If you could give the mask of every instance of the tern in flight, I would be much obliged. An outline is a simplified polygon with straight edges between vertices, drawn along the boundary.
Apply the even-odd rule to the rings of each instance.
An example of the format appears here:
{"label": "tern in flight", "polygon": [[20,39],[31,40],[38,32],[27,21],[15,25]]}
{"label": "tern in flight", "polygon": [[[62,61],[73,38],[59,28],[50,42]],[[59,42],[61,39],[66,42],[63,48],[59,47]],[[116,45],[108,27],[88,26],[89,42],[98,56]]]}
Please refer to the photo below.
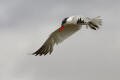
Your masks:
{"label": "tern in flight", "polygon": [[69,16],[71,17],[67,17],[62,20],[61,27],[56,30],[50,34],[50,35],[46,41],[44,43],[36,52],[32,53],[32,54],[36,56],[39,55],[39,56],[49,54],[47,53],[51,54],[53,50],[54,45],[57,44],[61,43],[63,41],[76,32],[83,26],[81,25],[86,25],[87,29],[88,27],[94,30],[96,30],[100,28],[98,27],[102,25],[102,20],[99,18],[100,16],[93,18],[91,18],[83,16]]}

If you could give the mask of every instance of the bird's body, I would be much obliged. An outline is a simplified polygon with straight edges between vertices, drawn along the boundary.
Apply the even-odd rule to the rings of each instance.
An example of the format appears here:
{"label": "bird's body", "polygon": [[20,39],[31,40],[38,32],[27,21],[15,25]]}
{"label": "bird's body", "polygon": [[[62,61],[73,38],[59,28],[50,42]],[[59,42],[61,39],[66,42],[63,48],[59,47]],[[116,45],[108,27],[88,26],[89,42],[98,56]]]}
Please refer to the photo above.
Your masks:
{"label": "bird's body", "polygon": [[49,38],[48,38],[42,46],[42,47],[38,49],[35,53],[32,54],[37,56],[38,55],[42,56],[40,55],[46,55],[48,53],[52,54],[51,53],[53,50],[54,45],[57,44],[61,43],[61,42],[76,32],[83,26],[81,25],[86,25],[86,27],[89,27],[94,30],[98,29],[101,24],[101,19],[99,19],[99,17],[92,18],[81,16],[70,16],[72,17],[68,17],[64,19],[63,20],[61,24],[61,27],[50,34]]}

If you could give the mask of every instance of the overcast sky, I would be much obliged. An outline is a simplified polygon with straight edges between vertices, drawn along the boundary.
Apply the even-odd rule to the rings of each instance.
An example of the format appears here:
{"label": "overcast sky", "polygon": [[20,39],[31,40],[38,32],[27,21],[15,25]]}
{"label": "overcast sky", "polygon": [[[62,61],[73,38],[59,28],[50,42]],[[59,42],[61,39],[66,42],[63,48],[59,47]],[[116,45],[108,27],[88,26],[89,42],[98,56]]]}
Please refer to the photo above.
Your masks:
{"label": "overcast sky", "polygon": [[[120,24],[119,20],[120,16],[120,1],[118,0],[81,0],[24,0],[0,0],[0,80],[120,80]],[[37,56],[28,55],[38,49],[42,45],[49,35],[49,34],[60,26],[62,19],[69,16],[73,16],[74,15],[81,15],[91,17],[101,16],[103,20],[103,24],[100,29],[96,31],[88,29],[84,27],[78,32],[62,43],[57,46],[55,46],[52,55],[42,56]]]}

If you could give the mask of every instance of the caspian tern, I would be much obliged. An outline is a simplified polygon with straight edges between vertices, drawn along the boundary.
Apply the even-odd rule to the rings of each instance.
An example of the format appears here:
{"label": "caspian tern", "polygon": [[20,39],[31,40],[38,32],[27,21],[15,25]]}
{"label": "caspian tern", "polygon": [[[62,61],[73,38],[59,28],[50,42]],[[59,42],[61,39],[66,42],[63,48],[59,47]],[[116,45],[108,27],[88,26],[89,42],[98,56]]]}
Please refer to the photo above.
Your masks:
{"label": "caspian tern", "polygon": [[81,16],[70,16],[72,17],[68,17],[64,18],[61,24],[61,27],[56,30],[50,34],[50,35],[43,45],[42,46],[42,47],[37,50],[37,51],[32,54],[36,56],[39,55],[39,56],[43,55],[46,55],[47,53],[51,54],[53,50],[54,45],[57,44],[61,43],[61,42],[73,34],[79,30],[81,30],[79,29],[83,26],[81,25],[86,25],[87,29],[88,27],[94,30],[96,30],[100,28],[98,27],[102,25],[102,20],[98,17],[100,16],[93,18],[92,18]]}

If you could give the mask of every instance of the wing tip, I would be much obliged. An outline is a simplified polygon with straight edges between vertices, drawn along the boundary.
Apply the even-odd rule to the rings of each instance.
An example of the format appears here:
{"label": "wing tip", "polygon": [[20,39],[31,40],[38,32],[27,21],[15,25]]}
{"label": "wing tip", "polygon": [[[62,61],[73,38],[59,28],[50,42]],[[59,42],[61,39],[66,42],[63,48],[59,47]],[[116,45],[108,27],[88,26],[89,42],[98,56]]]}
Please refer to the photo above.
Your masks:
{"label": "wing tip", "polygon": [[[32,55],[37,56],[46,56],[48,53],[47,54],[41,53],[42,54],[38,53],[32,53]],[[50,51],[49,54],[50,55],[51,55]]]}
{"label": "wing tip", "polygon": [[51,54],[53,50],[53,46],[49,45],[50,46],[46,45],[43,45],[41,48],[36,51],[37,52],[32,53],[32,55],[39,56],[45,55],[44,56],[48,54],[51,55]]}

